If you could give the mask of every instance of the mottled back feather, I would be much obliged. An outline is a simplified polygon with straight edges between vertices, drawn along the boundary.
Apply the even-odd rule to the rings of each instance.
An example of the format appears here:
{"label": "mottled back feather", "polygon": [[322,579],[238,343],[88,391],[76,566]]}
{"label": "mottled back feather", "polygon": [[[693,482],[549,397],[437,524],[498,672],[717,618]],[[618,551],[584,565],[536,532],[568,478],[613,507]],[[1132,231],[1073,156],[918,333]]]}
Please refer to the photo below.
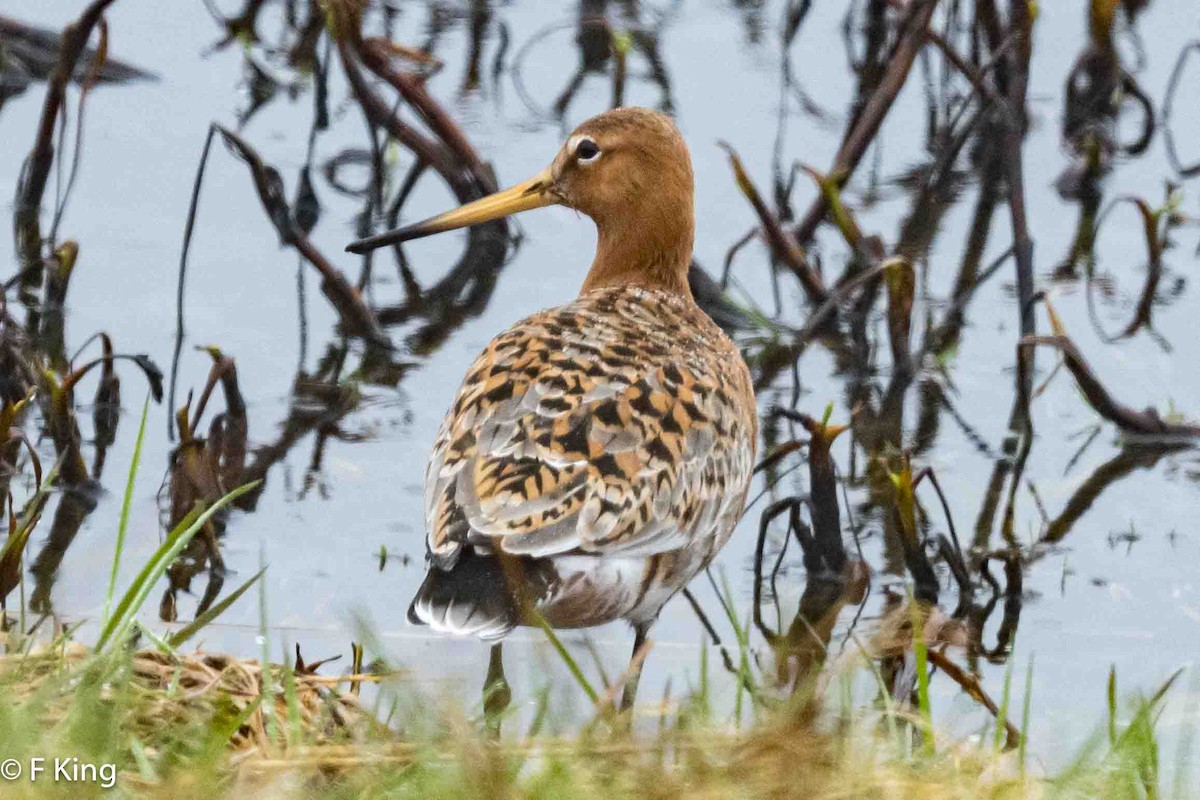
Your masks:
{"label": "mottled back feather", "polygon": [[735,346],[689,298],[671,292],[630,287],[607,287],[585,293],[568,305],[534,314],[493,339],[474,362],[438,434],[426,477],[426,516],[429,550],[436,568],[451,568],[465,547],[537,557],[577,554],[648,556],[689,548],[705,564],[725,542],[741,511],[751,473],[756,437],[756,415],[749,374]]}

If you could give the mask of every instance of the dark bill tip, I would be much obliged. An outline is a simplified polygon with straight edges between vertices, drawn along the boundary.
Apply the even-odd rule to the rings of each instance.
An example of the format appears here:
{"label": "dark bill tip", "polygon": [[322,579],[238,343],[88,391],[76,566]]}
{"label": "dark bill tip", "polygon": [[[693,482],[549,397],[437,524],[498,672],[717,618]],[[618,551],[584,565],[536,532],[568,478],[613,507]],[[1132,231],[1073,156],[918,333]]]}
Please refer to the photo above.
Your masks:
{"label": "dark bill tip", "polygon": [[362,254],[386,246],[416,239],[438,232],[437,228],[421,223],[392,230],[354,241],[345,248],[348,253]]}

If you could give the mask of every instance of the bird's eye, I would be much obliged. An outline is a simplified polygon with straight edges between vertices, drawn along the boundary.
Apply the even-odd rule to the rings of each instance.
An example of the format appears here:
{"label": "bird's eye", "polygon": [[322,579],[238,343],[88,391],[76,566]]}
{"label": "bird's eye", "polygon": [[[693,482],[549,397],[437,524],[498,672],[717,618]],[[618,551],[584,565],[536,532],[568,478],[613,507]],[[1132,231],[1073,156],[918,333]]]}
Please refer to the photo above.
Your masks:
{"label": "bird's eye", "polygon": [[575,149],[575,155],[579,162],[584,163],[592,162],[598,158],[600,154],[600,149],[596,143],[590,138],[581,138]]}

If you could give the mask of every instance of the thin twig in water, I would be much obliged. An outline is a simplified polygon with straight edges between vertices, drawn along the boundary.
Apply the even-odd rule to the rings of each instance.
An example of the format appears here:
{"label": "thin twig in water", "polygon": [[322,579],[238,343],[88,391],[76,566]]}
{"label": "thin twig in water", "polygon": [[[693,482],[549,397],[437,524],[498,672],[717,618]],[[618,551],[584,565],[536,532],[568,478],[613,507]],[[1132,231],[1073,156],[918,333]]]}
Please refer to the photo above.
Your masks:
{"label": "thin twig in water", "polygon": [[[905,27],[894,49],[885,74],[854,123],[827,174],[836,176],[843,185],[851,176],[874,139],[906,80],[919,51],[927,40],[926,33],[938,0],[918,0],[910,4]],[[794,230],[795,239],[802,244],[809,242],[829,209],[826,197],[819,194]]]}
{"label": "thin twig in water", "polygon": [[[176,331],[168,394],[168,409],[176,409],[176,391],[178,371],[185,332],[184,315],[185,285],[188,258],[196,219],[202,183],[213,138],[216,132],[216,126],[210,126],[206,136],[196,174],[193,183],[187,218],[186,219],[177,277],[176,298]],[[174,421],[173,414],[167,414],[168,440],[174,442]]]}
{"label": "thin twig in water", "polygon": [[1005,750],[1015,749],[1021,741],[1021,733],[1008,718],[1000,719],[1000,709],[984,689],[978,678],[968,673],[948,658],[943,652],[930,648],[926,654],[930,662],[958,684],[966,693],[986,708],[1005,728],[1006,733]]}
{"label": "thin twig in water", "polygon": [[29,301],[40,286],[43,274],[40,255],[41,243],[39,212],[50,170],[55,157],[54,131],[60,109],[64,108],[66,87],[75,72],[76,63],[84,51],[92,30],[113,0],[93,0],[77,20],[65,27],[61,40],[58,63],[48,83],[34,144],[24,163],[14,202],[14,229],[22,286]]}
{"label": "thin twig in water", "polygon": [[1200,425],[1175,423],[1164,420],[1152,409],[1137,411],[1116,401],[1092,370],[1074,343],[1066,336],[1028,336],[1023,338],[1018,345],[1019,350],[1042,346],[1056,347],[1062,354],[1065,364],[1075,378],[1080,390],[1091,407],[1105,419],[1116,424],[1123,432],[1152,437],[1183,437],[1188,438],[1200,436]]}

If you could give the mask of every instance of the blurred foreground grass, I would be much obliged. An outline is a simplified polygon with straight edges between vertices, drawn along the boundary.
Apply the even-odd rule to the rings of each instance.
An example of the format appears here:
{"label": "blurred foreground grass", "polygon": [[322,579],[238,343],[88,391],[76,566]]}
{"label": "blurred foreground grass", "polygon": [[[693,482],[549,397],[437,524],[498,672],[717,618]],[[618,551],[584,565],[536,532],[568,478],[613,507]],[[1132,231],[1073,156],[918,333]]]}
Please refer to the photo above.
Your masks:
{"label": "blurred foreground grass", "polygon": [[[547,734],[545,700],[528,729],[493,740],[484,733],[486,725],[466,708],[449,708],[423,699],[403,674],[324,678],[302,663],[275,665],[264,675],[258,663],[215,654],[177,652],[164,642],[147,650],[95,652],[61,638],[49,646],[30,648],[9,637],[10,655],[0,658],[0,688],[9,700],[0,706],[0,759],[15,759],[25,774],[0,784],[2,798],[88,797],[187,798],[581,797],[880,798],[1180,798],[1196,796],[1180,779],[1162,787],[1154,726],[1162,694],[1110,709],[1111,726],[1083,749],[1073,764],[1055,776],[1024,769],[1025,749],[1001,752],[987,735],[962,743],[927,737],[921,715],[880,708],[828,708],[815,725],[784,703],[774,709],[758,708],[753,721],[739,728],[710,709],[705,685],[663,708],[642,707],[632,734],[621,721],[601,714],[568,736]],[[73,759],[67,772],[80,780],[53,779],[53,760]],[[367,702],[353,692],[358,680],[380,681]],[[29,764],[44,757],[46,771],[29,781]],[[80,771],[82,765],[97,765],[95,775]]]}

